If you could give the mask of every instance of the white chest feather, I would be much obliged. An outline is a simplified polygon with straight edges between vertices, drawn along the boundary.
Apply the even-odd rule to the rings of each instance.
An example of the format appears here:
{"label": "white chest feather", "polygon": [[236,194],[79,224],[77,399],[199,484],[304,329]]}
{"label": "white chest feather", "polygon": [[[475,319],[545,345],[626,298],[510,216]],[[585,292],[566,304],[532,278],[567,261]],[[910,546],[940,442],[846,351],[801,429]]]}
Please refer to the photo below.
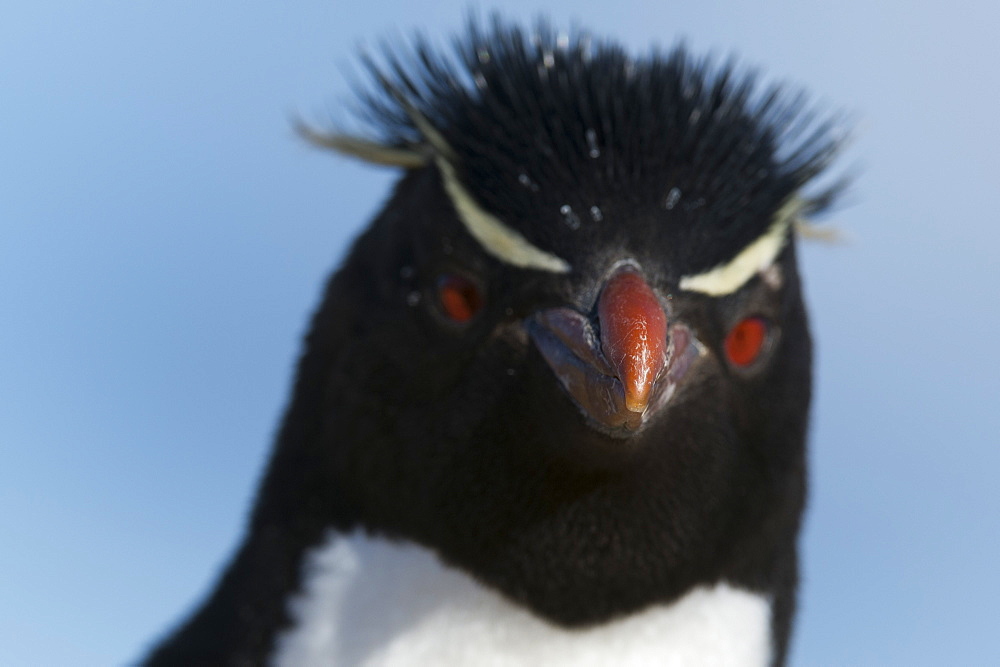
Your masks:
{"label": "white chest feather", "polygon": [[445,566],[431,551],[409,543],[397,543],[358,534],[335,536],[309,556],[303,594],[292,601],[291,612],[296,624],[278,638],[273,664],[283,667],[345,666],[360,665],[400,667],[413,665],[510,666],[531,665],[584,667],[613,664],[634,666],[663,665],[683,667],[712,666],[767,666],[770,656],[770,605],[765,597],[723,584],[696,589],[671,605],[653,607],[628,617],[586,630],[565,630],[546,622],[476,582],[461,571]]}

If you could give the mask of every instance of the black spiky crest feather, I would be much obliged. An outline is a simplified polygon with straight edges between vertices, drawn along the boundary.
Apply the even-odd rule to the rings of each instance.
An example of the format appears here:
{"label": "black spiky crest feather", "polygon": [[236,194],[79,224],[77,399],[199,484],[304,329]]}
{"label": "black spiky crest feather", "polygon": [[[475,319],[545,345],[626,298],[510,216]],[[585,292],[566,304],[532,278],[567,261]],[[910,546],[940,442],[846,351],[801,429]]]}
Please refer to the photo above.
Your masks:
{"label": "black spiky crest feather", "polygon": [[[643,57],[632,57],[615,42],[596,40],[586,33],[559,34],[541,19],[530,33],[494,15],[487,26],[470,17],[464,34],[453,39],[451,51],[439,49],[419,34],[408,47],[383,46],[379,58],[366,52],[361,58],[371,82],[358,85],[355,115],[369,133],[369,138],[304,131],[311,141],[377,163],[414,168],[445,158],[480,205],[542,247],[559,249],[565,230],[557,224],[544,224],[569,210],[575,219],[589,222],[588,210],[604,211],[602,205],[628,194],[628,213],[678,208],[689,214],[676,224],[690,253],[683,263],[688,271],[706,270],[767,231],[777,210],[793,210],[796,223],[827,208],[844,189],[844,180],[808,196],[802,190],[827,167],[844,141],[842,118],[812,109],[805,94],[780,85],[760,86],[755,72],[741,68],[733,58],[718,66],[709,58],[695,59],[682,44],[667,52],[655,49]],[[707,245],[692,242],[699,237],[711,239]],[[571,201],[584,191],[590,199]]]}

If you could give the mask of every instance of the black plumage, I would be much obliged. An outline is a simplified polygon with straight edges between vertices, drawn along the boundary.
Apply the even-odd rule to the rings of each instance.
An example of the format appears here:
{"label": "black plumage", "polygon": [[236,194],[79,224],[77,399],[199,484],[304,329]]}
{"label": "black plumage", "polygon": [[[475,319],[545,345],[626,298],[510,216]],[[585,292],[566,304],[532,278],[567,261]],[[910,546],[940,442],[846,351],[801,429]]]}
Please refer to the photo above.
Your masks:
{"label": "black plumage", "polygon": [[[774,663],[783,663],[795,604],[797,535],[805,494],[805,444],[810,390],[811,344],[796,265],[792,218],[821,209],[833,195],[802,193],[838,148],[831,124],[807,111],[801,98],[776,87],[761,91],[750,73],[693,59],[683,48],[634,58],[612,43],[556,35],[543,25],[531,33],[496,20],[487,30],[472,24],[451,55],[439,53],[420,40],[410,54],[367,61],[375,82],[362,96],[368,139],[312,134],[313,139],[359,156],[407,167],[392,196],[331,279],[308,333],[291,400],[242,545],[204,605],[148,657],[149,664],[260,664],[272,650],[277,631],[289,624],[288,598],[302,586],[302,557],[330,531],[365,530],[430,546],[442,558],[558,626],[587,627],[678,597],[695,585],[726,580],[773,597]],[[543,353],[538,313],[568,308],[602,340],[611,327],[597,306],[623,264],[655,294],[671,327],[678,322],[700,342],[700,353],[670,399],[649,407],[638,426],[608,426],[556,379],[564,368]],[[535,246],[567,262],[564,273],[512,266],[473,238],[446,183],[449,169],[479,207]],[[723,265],[763,235],[790,209],[787,235],[772,265],[777,279],[756,273],[731,293],[716,296],[680,289],[681,279]],[[733,364],[728,335],[749,316],[767,323],[767,339],[749,365]],[[442,277],[459,276],[472,294],[467,321],[442,304]],[[677,355],[679,330],[672,327],[666,356]]]}

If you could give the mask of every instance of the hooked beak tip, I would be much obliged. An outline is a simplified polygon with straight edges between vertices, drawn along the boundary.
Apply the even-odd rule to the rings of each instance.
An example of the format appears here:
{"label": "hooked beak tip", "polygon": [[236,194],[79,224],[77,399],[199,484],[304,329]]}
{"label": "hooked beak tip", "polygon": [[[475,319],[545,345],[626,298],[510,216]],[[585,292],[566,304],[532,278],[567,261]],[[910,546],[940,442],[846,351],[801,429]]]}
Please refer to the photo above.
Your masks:
{"label": "hooked beak tip", "polygon": [[625,397],[625,407],[631,412],[638,414],[643,414],[648,406],[648,391],[645,396],[637,395],[632,392],[626,392]]}

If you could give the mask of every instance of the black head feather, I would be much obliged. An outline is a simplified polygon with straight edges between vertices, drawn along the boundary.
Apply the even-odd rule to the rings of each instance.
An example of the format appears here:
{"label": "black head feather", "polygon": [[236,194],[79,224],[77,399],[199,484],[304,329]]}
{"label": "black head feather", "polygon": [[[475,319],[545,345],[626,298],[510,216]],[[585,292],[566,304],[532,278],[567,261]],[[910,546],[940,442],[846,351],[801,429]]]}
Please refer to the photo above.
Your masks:
{"label": "black head feather", "polygon": [[597,40],[584,33],[562,36],[541,21],[531,33],[496,18],[485,31],[474,20],[448,53],[434,48],[427,39],[418,37],[409,52],[386,46],[380,60],[367,55],[363,60],[376,86],[358,91],[364,103],[358,113],[378,144],[429,154],[443,150],[477,203],[536,244],[562,257],[569,247],[607,241],[607,227],[638,219],[650,231],[660,230],[671,246],[686,248],[684,257],[670,257],[672,267],[695,274],[724,261],[765,231],[775,212],[792,197],[800,197],[802,214],[817,213],[831,203],[841,186],[804,196],[802,189],[828,165],[841,143],[841,119],[811,109],[804,94],[775,84],[760,91],[755,73],[741,69],[733,59],[721,65],[691,56],[683,46],[634,58],[615,43]]}

